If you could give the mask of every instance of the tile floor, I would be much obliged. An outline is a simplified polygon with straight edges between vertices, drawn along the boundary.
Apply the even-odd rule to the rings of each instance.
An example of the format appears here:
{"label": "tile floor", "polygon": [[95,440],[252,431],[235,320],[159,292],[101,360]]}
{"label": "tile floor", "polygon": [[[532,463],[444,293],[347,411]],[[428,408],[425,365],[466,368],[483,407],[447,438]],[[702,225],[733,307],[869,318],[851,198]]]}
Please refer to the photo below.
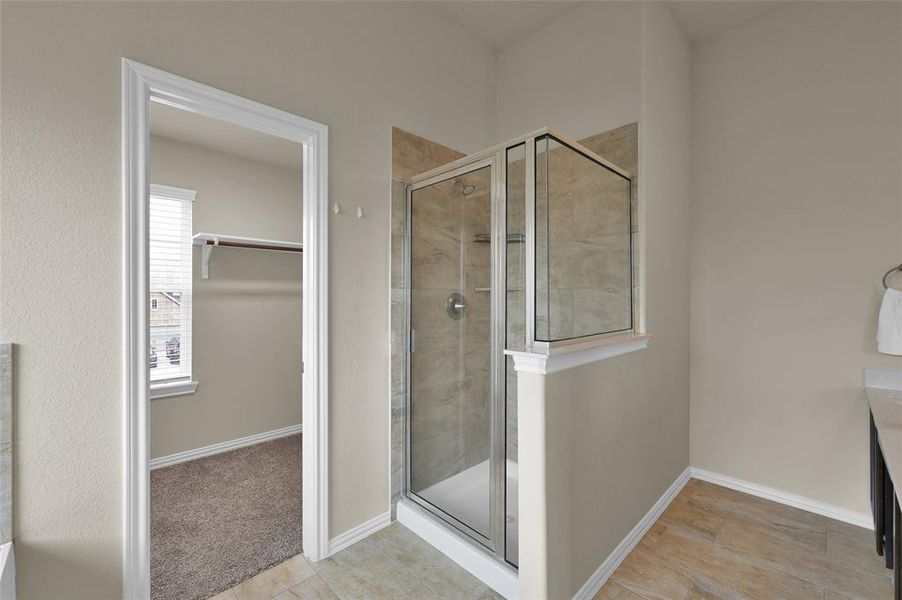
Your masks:
{"label": "tile floor", "polygon": [[498,595],[477,579],[401,525],[394,524],[318,563],[312,564],[299,555],[215,596],[211,600],[414,600],[458,599],[463,600],[501,600]]}
{"label": "tile floor", "polygon": [[691,480],[596,596],[594,600],[725,599],[884,600],[892,598],[891,575],[875,552],[872,531],[696,480]]}
{"label": "tile floor", "polygon": [[[594,600],[747,600],[888,600],[891,596],[891,575],[874,551],[872,532],[834,520],[692,479],[603,587]],[[496,600],[501,597],[407,529],[397,523],[313,566],[299,555],[216,596],[212,600],[292,600],[301,599],[406,600],[411,599]]]}

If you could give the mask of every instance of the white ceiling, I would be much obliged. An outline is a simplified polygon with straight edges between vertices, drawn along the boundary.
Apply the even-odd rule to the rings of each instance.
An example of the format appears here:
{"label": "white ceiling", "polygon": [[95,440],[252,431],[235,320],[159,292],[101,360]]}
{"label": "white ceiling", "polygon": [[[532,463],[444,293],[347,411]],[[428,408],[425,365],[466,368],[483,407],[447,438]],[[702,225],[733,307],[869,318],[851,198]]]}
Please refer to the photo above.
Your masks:
{"label": "white ceiling", "polygon": [[760,17],[787,4],[787,0],[690,0],[686,1],[673,1],[668,4],[675,18],[692,44],[711,38],[737,26]]}
{"label": "white ceiling", "polygon": [[500,51],[511,45],[519,39],[533,33],[581,4],[579,1],[560,0],[552,1],[534,1],[458,0],[456,1],[438,1],[429,3],[456,20],[473,35],[496,51]]}
{"label": "white ceiling", "polygon": [[151,102],[150,119],[150,134],[169,139],[239,156],[259,162],[301,171],[301,145],[287,140],[172,107],[158,102]]}
{"label": "white ceiling", "polygon": [[[544,1],[518,0],[443,0],[428,3],[459,23],[474,36],[497,52],[505,49],[523,37],[529,35],[584,3],[579,1],[561,0]],[[670,0],[668,5],[690,42],[694,44],[761,16],[786,4],[788,0]]]}

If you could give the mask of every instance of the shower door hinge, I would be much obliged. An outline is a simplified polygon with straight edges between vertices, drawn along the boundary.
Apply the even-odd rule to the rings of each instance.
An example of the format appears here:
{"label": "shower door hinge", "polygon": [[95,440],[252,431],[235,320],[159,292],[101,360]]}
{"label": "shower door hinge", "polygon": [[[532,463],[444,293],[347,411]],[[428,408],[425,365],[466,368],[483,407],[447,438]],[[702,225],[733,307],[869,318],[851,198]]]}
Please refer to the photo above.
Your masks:
{"label": "shower door hinge", "polygon": [[410,332],[409,337],[409,341],[410,353],[413,353],[415,350],[415,330],[411,329]]}

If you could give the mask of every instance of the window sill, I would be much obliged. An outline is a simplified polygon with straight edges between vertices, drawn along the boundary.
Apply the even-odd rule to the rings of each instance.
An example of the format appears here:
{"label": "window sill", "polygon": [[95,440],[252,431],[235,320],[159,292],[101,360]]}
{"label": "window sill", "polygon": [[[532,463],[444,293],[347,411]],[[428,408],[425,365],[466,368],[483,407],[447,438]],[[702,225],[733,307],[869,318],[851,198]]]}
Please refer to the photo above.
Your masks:
{"label": "window sill", "polygon": [[198,382],[194,381],[178,381],[176,382],[152,384],[150,388],[150,400],[175,396],[193,394],[196,390],[198,386]]}
{"label": "window sill", "polygon": [[635,334],[631,333],[582,343],[577,343],[553,347],[545,351],[534,352],[512,351],[506,350],[505,354],[513,358],[515,371],[547,375],[644,349],[647,345],[652,336],[648,334]]}

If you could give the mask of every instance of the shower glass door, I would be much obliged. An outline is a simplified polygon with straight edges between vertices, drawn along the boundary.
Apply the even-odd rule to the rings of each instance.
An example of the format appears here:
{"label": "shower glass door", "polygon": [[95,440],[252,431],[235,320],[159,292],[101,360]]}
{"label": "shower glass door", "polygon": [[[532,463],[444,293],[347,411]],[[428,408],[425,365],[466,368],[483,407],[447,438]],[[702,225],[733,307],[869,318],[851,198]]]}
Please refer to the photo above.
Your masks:
{"label": "shower glass door", "polygon": [[497,527],[497,516],[492,509],[503,490],[498,489],[499,460],[491,458],[499,449],[493,445],[493,379],[492,258],[492,215],[493,161],[482,161],[413,185],[409,191],[409,323],[410,327],[407,495],[435,514],[490,548],[494,548],[493,527]]}

